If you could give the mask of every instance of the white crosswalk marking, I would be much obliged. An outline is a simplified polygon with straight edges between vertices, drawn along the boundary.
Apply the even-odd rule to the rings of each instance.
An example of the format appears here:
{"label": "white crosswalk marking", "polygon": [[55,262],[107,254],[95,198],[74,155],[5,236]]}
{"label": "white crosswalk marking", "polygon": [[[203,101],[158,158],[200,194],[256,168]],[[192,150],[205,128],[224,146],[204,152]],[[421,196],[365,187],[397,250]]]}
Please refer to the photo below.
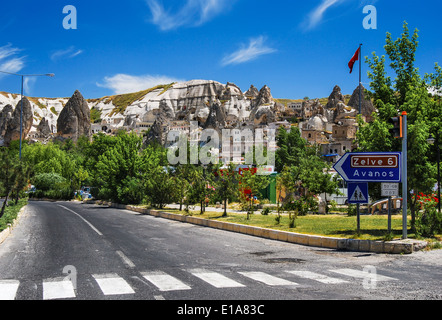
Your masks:
{"label": "white crosswalk marking", "polygon": [[107,274],[103,275],[92,275],[100,287],[104,295],[120,295],[133,294],[136,292],[132,288],[124,279],[120,277],[116,274]]}
{"label": "white crosswalk marking", "polygon": [[190,287],[179,280],[163,272],[153,272],[149,273],[142,273],[144,278],[155,286],[161,291],[171,291],[190,290]]}
{"label": "white crosswalk marking", "polygon": [[43,300],[65,299],[70,298],[75,298],[76,296],[75,291],[73,285],[71,281],[66,279],[61,280],[53,279],[47,279],[43,281]]}
{"label": "white crosswalk marking", "polygon": [[191,273],[195,276],[215,287],[218,288],[227,288],[244,287],[244,285],[229,278],[228,278],[221,274],[204,270],[198,269],[188,271]]}
{"label": "white crosswalk marking", "polygon": [[20,282],[15,280],[0,280],[0,300],[4,301],[5,300],[14,300],[16,296],[16,293],[20,284]]}
{"label": "white crosswalk marking", "polygon": [[368,272],[351,269],[337,269],[335,270],[329,270],[332,272],[355,278],[360,278],[364,279],[369,278],[374,281],[392,281],[397,280],[397,279],[377,274],[368,273]]}
{"label": "white crosswalk marking", "polygon": [[347,283],[348,281],[331,277],[330,277],[320,274],[308,271],[286,271],[299,277],[317,281],[326,284],[334,284]]}
{"label": "white crosswalk marking", "polygon": [[241,274],[256,281],[257,281],[261,282],[270,286],[295,286],[299,284],[287,280],[270,275],[267,274],[262,272],[238,272]]}

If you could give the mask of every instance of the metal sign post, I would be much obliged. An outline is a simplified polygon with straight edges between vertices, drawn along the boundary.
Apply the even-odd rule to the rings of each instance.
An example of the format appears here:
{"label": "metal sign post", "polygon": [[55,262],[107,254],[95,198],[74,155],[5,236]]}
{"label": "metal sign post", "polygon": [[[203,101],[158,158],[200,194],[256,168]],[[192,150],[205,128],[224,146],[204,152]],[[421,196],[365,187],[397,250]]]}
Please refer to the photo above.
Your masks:
{"label": "metal sign post", "polygon": [[402,112],[403,124],[403,130],[402,153],[402,187],[403,209],[403,238],[404,240],[408,238],[407,222],[408,222],[407,216],[408,202],[408,183],[407,179],[408,175],[407,168],[407,153],[408,148],[407,143],[408,143],[407,134],[407,112]]}

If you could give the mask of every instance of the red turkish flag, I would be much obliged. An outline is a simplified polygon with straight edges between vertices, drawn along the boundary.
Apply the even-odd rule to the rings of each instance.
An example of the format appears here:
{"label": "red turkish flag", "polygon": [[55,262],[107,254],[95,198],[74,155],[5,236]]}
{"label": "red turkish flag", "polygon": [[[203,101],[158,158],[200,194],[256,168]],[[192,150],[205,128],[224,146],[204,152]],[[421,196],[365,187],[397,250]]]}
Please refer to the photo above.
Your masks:
{"label": "red turkish flag", "polygon": [[348,65],[350,69],[350,74],[352,73],[355,62],[359,60],[360,50],[360,48],[358,48],[358,49],[350,61]]}

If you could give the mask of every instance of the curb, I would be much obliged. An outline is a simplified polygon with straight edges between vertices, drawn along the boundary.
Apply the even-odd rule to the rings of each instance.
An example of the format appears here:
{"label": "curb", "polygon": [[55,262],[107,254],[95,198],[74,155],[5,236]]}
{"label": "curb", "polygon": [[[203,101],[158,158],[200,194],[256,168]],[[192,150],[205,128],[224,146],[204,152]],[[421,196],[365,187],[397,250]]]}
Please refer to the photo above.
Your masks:
{"label": "curb", "polygon": [[[149,209],[143,209],[134,206],[103,202],[103,204],[113,208],[130,210],[138,213],[166,219],[207,227],[216,229],[244,234],[267,239],[308,246],[325,248],[339,250],[362,252],[368,252],[390,254],[411,254],[426,248],[428,242],[409,239],[405,240],[383,241],[348,239],[302,234],[250,226],[212,220],[209,220],[191,216],[186,216]],[[88,201],[84,203],[96,204],[96,201]]]}
{"label": "curb", "polygon": [[12,232],[12,231],[18,223],[27,206],[27,205],[23,207],[22,207],[17,215],[17,218],[13,220],[12,224],[8,224],[8,227],[0,233],[0,244],[2,244],[8,237]]}

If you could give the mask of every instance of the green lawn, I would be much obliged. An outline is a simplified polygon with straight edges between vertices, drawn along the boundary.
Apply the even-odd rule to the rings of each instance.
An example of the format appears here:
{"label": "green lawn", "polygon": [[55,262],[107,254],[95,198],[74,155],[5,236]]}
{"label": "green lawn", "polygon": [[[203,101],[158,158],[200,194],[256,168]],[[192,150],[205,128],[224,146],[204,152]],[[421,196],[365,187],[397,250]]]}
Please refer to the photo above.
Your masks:
{"label": "green lawn", "polygon": [[[339,215],[315,215],[301,216],[296,219],[296,228],[290,228],[288,215],[283,215],[279,224],[276,222],[274,214],[266,216],[257,213],[252,215],[248,221],[245,214],[237,214],[229,213],[228,216],[223,218],[221,213],[217,212],[206,212],[203,216],[196,212],[190,212],[193,216],[207,219],[216,220],[265,228],[292,232],[306,234],[345,238],[354,238],[368,240],[386,240],[388,225],[388,220],[387,216],[373,216],[361,215],[361,232],[356,236],[357,222],[356,216]],[[392,237],[399,239],[402,235],[402,218],[399,214],[392,217]],[[177,210],[163,210],[168,212],[180,214],[185,214],[185,212],[181,212]],[[410,237],[414,236],[410,233]]]}
{"label": "green lawn", "polygon": [[19,200],[17,205],[12,205],[16,201],[12,201],[8,203],[12,204],[8,207],[6,207],[5,212],[2,218],[0,218],[0,232],[7,228],[8,224],[12,224],[13,220],[17,218],[18,213],[20,212],[21,208],[27,205],[27,199],[23,199]]}

